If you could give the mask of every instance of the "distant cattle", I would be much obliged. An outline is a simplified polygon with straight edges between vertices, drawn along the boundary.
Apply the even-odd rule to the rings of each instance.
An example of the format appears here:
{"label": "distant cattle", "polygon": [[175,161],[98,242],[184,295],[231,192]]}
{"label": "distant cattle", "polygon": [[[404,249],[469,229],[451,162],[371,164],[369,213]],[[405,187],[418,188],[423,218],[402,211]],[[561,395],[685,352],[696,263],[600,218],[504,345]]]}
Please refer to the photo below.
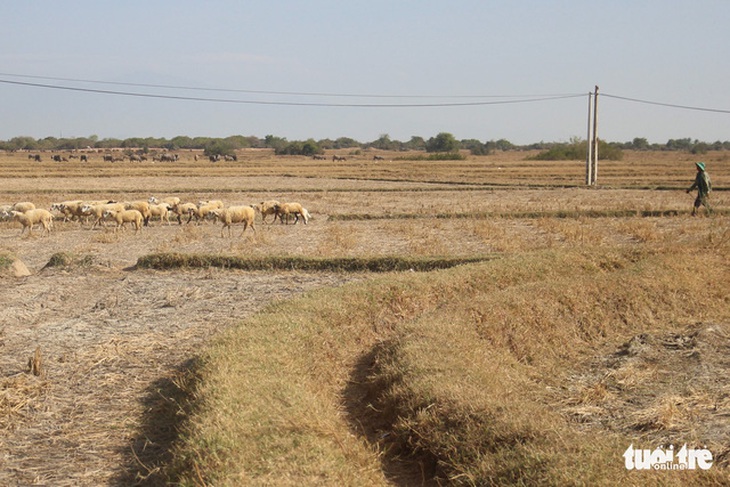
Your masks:
{"label": "distant cattle", "polygon": [[385,158],[381,156],[377,155],[376,154],[373,158],[373,160],[380,161],[386,160],[385,159]]}
{"label": "distant cattle", "polygon": [[345,161],[347,160],[346,157],[343,156],[333,155],[333,159],[332,157],[333,162],[338,161]]}
{"label": "distant cattle", "polygon": [[28,159],[33,160],[37,162],[41,162],[42,160],[40,155],[38,154],[29,154],[28,157]]}
{"label": "distant cattle", "polygon": [[83,162],[88,162],[88,156],[84,154],[80,156],[80,161]]}
{"label": "distant cattle", "polygon": [[315,160],[326,160],[327,158],[326,156],[322,155],[315,154],[312,158]]}

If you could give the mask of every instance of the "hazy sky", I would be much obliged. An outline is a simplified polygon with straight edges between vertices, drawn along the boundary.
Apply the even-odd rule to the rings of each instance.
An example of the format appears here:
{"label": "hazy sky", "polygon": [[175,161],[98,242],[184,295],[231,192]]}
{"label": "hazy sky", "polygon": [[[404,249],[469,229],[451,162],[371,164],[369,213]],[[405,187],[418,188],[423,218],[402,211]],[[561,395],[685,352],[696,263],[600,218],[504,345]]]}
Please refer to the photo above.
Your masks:
{"label": "hazy sky", "polygon": [[[588,93],[599,84],[599,134],[604,140],[624,142],[640,136],[655,144],[686,137],[710,142],[730,140],[730,0],[673,0],[503,0],[401,0],[135,1],[3,1],[0,37],[0,140],[27,135],[35,138],[97,136],[101,138],[255,135],[261,137],[270,134],[293,140],[351,137],[365,143],[384,135],[407,142],[413,134],[427,138],[444,131],[459,139],[506,140],[519,144],[586,138]],[[608,95],[713,110],[692,110],[628,101]],[[6,81],[93,90],[86,92],[6,83]],[[102,91],[135,93],[152,96],[105,95]]]}

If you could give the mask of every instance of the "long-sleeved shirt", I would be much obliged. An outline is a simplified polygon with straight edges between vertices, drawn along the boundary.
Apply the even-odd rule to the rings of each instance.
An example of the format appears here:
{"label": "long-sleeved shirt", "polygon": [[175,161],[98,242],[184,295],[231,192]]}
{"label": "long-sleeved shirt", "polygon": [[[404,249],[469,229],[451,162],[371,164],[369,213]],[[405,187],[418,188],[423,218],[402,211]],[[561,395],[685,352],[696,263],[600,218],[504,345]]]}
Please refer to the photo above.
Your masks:
{"label": "long-sleeved shirt", "polygon": [[708,196],[711,191],[711,183],[709,175],[706,171],[698,171],[694,182],[688,191],[691,191],[698,188],[698,196]]}

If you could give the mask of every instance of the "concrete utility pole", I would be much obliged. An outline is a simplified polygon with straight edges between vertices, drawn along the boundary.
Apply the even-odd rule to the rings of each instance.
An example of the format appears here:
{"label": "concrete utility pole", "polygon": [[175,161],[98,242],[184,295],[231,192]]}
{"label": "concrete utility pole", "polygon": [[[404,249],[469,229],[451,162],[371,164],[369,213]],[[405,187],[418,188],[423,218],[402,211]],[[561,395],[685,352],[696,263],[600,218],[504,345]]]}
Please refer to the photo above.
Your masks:
{"label": "concrete utility pole", "polygon": [[592,92],[588,92],[588,112],[587,135],[586,142],[587,140],[586,167],[586,173],[585,184],[590,186],[593,179],[592,174],[592,128]]}
{"label": "concrete utility pole", "polygon": [[596,184],[598,169],[598,137],[597,133],[598,127],[598,101],[599,87],[595,85],[595,90],[593,94],[591,108],[591,93],[589,93],[588,124],[588,138],[587,142],[588,146],[586,165],[586,185],[592,186]]}

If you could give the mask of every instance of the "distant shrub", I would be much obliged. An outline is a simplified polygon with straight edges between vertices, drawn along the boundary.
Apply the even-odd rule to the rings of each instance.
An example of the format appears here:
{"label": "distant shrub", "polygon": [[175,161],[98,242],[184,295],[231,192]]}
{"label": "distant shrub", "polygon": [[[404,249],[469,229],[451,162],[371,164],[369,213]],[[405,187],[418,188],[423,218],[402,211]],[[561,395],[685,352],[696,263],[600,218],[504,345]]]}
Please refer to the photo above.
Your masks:
{"label": "distant shrub", "polygon": [[[582,160],[586,159],[587,153],[587,141],[573,141],[569,143],[556,144],[544,151],[528,159],[533,160],[548,160],[552,161],[559,160]],[[619,161],[623,159],[623,153],[621,148],[603,141],[599,141],[599,147],[598,149],[599,159]]]}
{"label": "distant shrub", "polygon": [[424,154],[397,157],[393,160],[408,161],[434,161],[457,160],[465,160],[466,156],[460,153],[456,152],[450,153],[434,153],[426,155]]}
{"label": "distant shrub", "polygon": [[321,154],[323,151],[315,141],[311,139],[303,142],[299,141],[288,142],[286,145],[275,147],[275,155],[297,155],[312,156],[316,154]]}

